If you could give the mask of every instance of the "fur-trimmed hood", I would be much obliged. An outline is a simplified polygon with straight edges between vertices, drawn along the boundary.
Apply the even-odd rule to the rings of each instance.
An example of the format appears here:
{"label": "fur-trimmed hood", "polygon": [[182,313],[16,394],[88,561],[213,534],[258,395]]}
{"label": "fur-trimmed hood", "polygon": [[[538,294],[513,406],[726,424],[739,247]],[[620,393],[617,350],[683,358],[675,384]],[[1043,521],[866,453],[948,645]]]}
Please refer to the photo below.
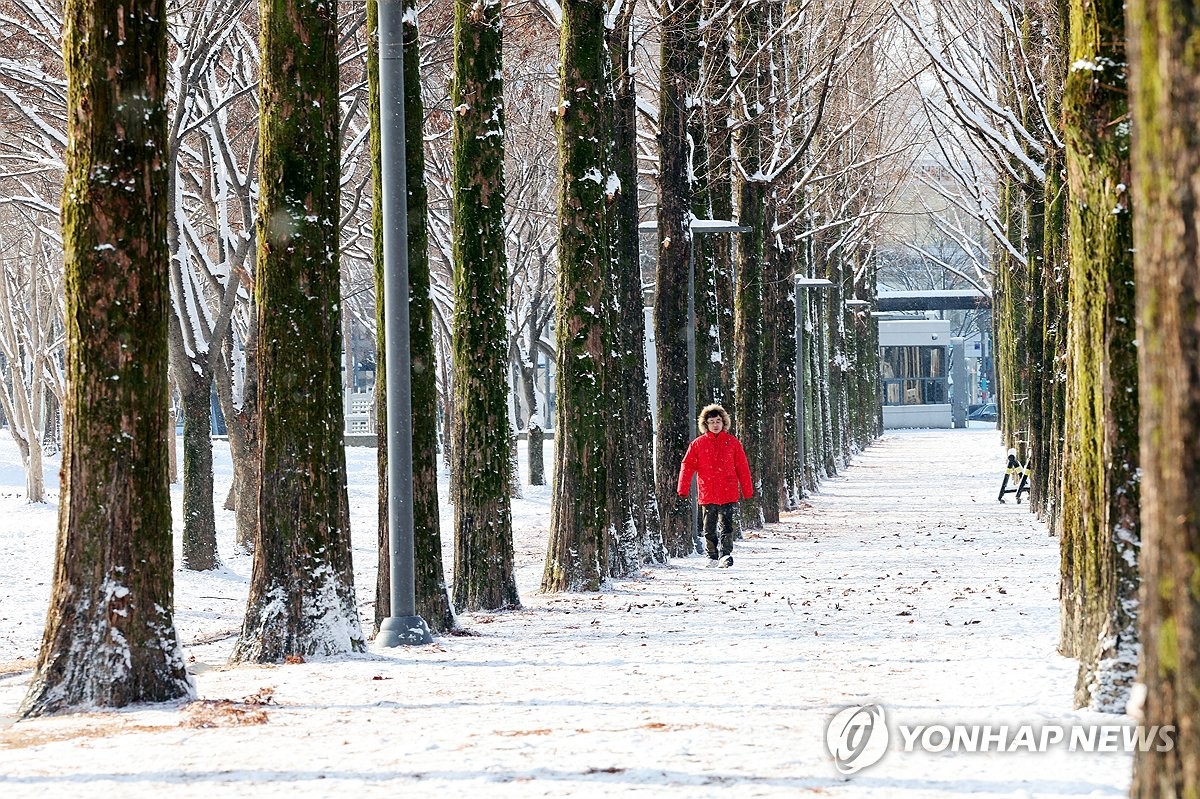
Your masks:
{"label": "fur-trimmed hood", "polygon": [[698,428],[701,435],[708,433],[705,421],[713,412],[718,413],[723,421],[723,432],[730,432],[731,422],[730,416],[726,410],[719,404],[714,403],[706,406],[702,409],[697,419]]}

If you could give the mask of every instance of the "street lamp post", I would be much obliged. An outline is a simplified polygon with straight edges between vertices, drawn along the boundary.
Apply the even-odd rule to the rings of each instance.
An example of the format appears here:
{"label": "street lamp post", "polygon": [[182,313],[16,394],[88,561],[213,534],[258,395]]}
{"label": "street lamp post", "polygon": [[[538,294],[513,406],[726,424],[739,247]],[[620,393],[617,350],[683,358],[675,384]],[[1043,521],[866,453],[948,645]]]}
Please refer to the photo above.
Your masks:
{"label": "street lamp post", "polygon": [[428,627],[415,609],[415,571],[412,473],[411,370],[408,265],[407,206],[403,58],[403,0],[382,0],[378,3],[380,64],[381,150],[384,279],[385,357],[387,397],[386,417],[388,456],[388,525],[390,556],[390,616],[382,621],[375,645],[384,648],[432,642]]}
{"label": "street lamp post", "polygon": [[805,319],[806,289],[810,288],[825,289],[833,287],[832,281],[824,278],[809,278],[796,275],[795,280],[795,293],[794,297],[795,315],[795,344],[796,348],[795,371],[795,423],[797,447],[798,483],[797,499],[803,498],[806,453],[805,448],[804,381],[805,375],[805,357],[803,347],[803,335]]}

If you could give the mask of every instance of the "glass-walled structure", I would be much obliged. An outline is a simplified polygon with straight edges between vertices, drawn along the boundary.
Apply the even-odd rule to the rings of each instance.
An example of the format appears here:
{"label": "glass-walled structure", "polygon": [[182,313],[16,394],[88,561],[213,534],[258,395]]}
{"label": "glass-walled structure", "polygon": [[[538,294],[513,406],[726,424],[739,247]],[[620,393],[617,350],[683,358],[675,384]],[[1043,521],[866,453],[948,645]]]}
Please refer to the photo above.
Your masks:
{"label": "glass-walled structure", "polygon": [[949,346],[952,333],[950,322],[936,319],[880,321],[880,375],[884,428],[924,427],[952,427],[949,372]]}
{"label": "glass-walled structure", "polygon": [[945,346],[885,346],[881,348],[881,380],[884,394],[883,405],[913,405],[940,404],[949,402]]}

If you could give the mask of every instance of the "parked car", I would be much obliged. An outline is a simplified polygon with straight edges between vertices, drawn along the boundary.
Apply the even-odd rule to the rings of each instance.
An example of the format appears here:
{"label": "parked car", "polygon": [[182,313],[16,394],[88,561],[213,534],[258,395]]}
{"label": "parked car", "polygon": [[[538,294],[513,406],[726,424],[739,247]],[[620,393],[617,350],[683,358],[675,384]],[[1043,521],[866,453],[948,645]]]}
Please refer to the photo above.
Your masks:
{"label": "parked car", "polygon": [[968,420],[996,422],[997,418],[997,408],[995,402],[991,402],[978,406],[968,413]]}

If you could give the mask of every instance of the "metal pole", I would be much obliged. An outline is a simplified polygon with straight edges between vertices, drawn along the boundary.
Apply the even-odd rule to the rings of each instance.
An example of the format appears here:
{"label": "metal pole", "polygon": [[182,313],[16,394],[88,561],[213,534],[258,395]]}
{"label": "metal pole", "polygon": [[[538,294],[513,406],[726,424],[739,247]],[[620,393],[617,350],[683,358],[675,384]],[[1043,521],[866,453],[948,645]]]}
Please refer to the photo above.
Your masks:
{"label": "metal pole", "polygon": [[796,356],[795,369],[795,411],[798,469],[798,499],[803,499],[805,491],[805,427],[803,393],[803,385],[805,370],[805,357],[803,351],[803,335],[804,313],[803,301],[806,296],[797,276],[794,291]]}
{"label": "metal pole", "polygon": [[[696,236],[691,229],[691,216],[688,220],[689,227],[688,306],[688,325],[686,339],[687,347],[688,413],[689,425],[697,418],[696,398],[696,352],[695,329],[696,320],[695,297],[695,277],[694,256]],[[695,477],[689,487],[691,530],[694,551],[700,551],[700,545],[698,527],[698,503]]]}
{"label": "metal pole", "polygon": [[411,374],[408,265],[407,204],[404,99],[403,0],[379,0],[378,11],[379,19],[382,201],[384,276],[386,408],[388,459],[388,516],[390,556],[390,616],[382,622],[375,643],[379,648],[432,642],[428,627],[415,610],[415,572],[412,467]]}

